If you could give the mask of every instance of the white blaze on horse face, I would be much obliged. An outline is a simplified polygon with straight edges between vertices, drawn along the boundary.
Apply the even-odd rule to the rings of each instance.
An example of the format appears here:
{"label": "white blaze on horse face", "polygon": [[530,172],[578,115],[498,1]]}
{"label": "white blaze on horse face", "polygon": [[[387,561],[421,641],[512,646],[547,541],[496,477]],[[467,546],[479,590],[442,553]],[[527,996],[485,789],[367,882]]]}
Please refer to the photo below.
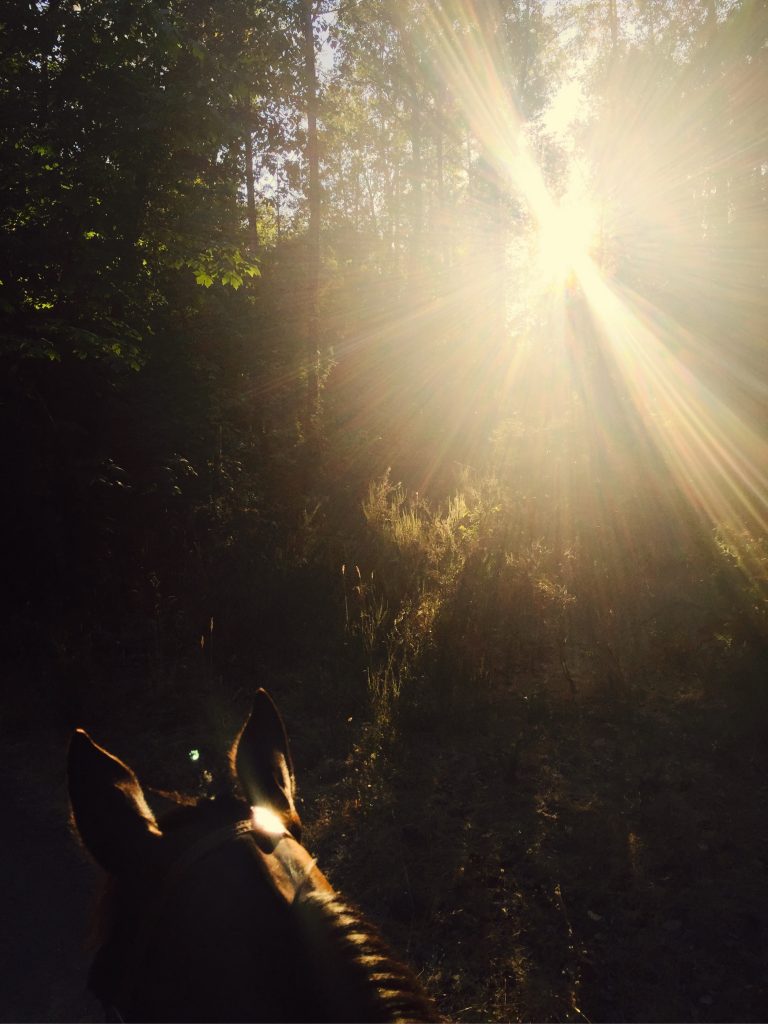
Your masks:
{"label": "white blaze on horse face", "polygon": [[251,809],[251,815],[254,826],[257,830],[272,835],[280,835],[286,832],[285,824],[282,820],[275,812],[268,808],[263,806],[253,806]]}

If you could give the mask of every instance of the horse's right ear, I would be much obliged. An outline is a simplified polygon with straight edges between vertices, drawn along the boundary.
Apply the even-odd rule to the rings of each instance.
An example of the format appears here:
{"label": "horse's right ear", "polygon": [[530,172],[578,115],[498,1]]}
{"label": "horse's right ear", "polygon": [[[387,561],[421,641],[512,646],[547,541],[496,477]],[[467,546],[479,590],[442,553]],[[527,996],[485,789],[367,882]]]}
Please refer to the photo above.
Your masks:
{"label": "horse's right ear", "polygon": [[301,823],[295,805],[295,783],[292,761],[286,732],[281,716],[266,690],[260,689],[256,692],[251,712],[230,752],[231,766],[251,806],[264,805],[279,814],[289,831],[299,840],[301,834]]}
{"label": "horse's right ear", "polygon": [[93,742],[84,730],[78,729],[73,735],[68,754],[68,778],[70,798],[75,825],[84,845],[101,866],[110,872],[117,873],[146,864],[154,854],[161,834],[135,774],[127,765]]}

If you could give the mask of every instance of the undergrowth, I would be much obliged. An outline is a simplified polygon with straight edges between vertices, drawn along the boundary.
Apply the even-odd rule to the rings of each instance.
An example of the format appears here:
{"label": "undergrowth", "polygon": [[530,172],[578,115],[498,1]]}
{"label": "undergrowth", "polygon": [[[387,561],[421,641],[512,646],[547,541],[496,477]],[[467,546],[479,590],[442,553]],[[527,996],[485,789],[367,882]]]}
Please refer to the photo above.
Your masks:
{"label": "undergrowth", "polygon": [[352,559],[342,566],[346,634],[354,638],[363,659],[373,713],[378,722],[389,722],[399,703],[418,704],[430,698],[451,702],[465,691],[508,689],[533,676],[544,677],[569,700],[596,690],[629,693],[682,674],[702,680],[727,672],[747,678],[760,671],[766,649],[766,603],[763,596],[768,580],[768,557],[759,542],[738,545],[752,554],[748,572],[722,535],[697,524],[682,543],[682,526],[670,531],[675,544],[659,540],[658,522],[669,510],[661,508],[655,516],[629,507],[615,529],[626,536],[633,558],[618,558],[597,527],[585,523],[566,547],[553,528],[554,519],[521,515],[522,495],[495,475],[463,473],[453,494],[439,502],[409,491],[388,474],[370,484],[362,509],[365,525]]}

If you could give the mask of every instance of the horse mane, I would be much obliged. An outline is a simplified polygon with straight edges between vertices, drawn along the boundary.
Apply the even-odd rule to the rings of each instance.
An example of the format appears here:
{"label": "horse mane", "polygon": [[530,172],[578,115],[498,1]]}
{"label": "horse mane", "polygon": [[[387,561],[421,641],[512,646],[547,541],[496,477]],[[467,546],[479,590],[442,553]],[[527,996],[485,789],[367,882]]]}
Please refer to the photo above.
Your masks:
{"label": "horse mane", "polygon": [[298,894],[293,905],[300,918],[305,933],[316,946],[317,973],[331,1005],[336,991],[354,991],[359,1001],[357,1015],[347,996],[332,1020],[362,1020],[394,1024],[409,1022],[436,1022],[440,1020],[434,1007],[424,994],[420,984],[409,968],[393,958],[384,941],[358,910],[345,902],[338,894],[310,890]]}

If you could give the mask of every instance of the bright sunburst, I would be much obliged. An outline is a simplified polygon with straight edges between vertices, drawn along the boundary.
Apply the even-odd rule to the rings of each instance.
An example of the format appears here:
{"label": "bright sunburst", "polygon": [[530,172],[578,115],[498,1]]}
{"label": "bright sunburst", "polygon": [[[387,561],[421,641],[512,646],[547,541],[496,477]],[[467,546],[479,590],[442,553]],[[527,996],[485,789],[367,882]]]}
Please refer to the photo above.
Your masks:
{"label": "bright sunburst", "polygon": [[[523,273],[498,274],[498,250],[487,251],[488,228],[480,232],[476,277],[464,276],[462,304],[478,310],[477,334],[490,339],[486,378],[478,368],[477,343],[453,353],[456,374],[464,381],[466,407],[476,418],[498,385],[505,322],[493,305],[515,298],[517,321],[536,322],[530,298],[538,292],[576,300],[577,317],[552,307],[552,321],[526,333],[533,350],[536,330],[547,345],[558,331],[562,332],[562,365],[524,365],[519,348],[501,373],[511,409],[534,408],[540,423],[558,416],[567,397],[577,394],[588,410],[590,438],[615,453],[615,433],[632,420],[636,448],[649,443],[658,453],[694,509],[719,529],[729,522],[748,522],[768,529],[768,448],[763,434],[738,404],[742,394],[755,409],[760,385],[728,351],[739,289],[757,317],[754,294],[765,273],[755,263],[758,248],[750,222],[730,224],[726,167],[744,147],[754,151],[759,79],[755,72],[754,103],[749,109],[751,70],[735,67],[733,84],[745,113],[744,127],[713,118],[723,90],[715,98],[702,89],[695,99],[684,99],[693,87],[680,81],[677,69],[650,52],[605,83],[605,107],[580,142],[581,168],[571,148],[566,193],[557,201],[547,182],[534,134],[521,116],[508,83],[515,79],[497,32],[485,30],[475,4],[467,0],[454,8],[462,17],[432,26],[441,43],[433,55],[437,71],[456,100],[493,180],[526,210],[509,234],[517,239]],[[561,92],[558,124],[585,114],[580,88],[572,83]],[[610,196],[614,218],[610,255],[606,253],[601,196]],[[724,319],[718,336],[701,312],[705,307]],[[468,430],[468,416],[456,416],[455,437]],[[622,452],[627,463],[639,457],[627,439]],[[719,77],[726,81],[729,53],[724,50]],[[755,330],[749,329],[742,344],[754,345]],[[485,217],[493,223],[500,210],[492,205]],[[632,409],[621,428],[620,407]],[[533,242],[518,244],[525,230]],[[620,240],[621,272],[615,273]]]}
{"label": "bright sunburst", "polygon": [[[430,439],[423,488],[451,461],[482,462],[489,438],[500,424],[513,421],[527,448],[529,480],[515,467],[520,488],[552,498],[560,514],[616,527],[616,507],[629,507],[655,474],[654,486],[679,491],[697,524],[728,533],[744,565],[747,549],[739,540],[740,528],[761,536],[768,527],[768,449],[765,426],[765,235],[768,134],[764,112],[764,71],[725,35],[722,49],[699,60],[700,79],[687,78],[682,63],[650,44],[628,52],[615,43],[615,60],[601,66],[599,86],[565,82],[549,121],[554,135],[577,123],[568,146],[547,138],[547,124],[520,110],[520,71],[496,6],[456,0],[449,5],[425,5],[431,76],[451,102],[451,143],[463,158],[430,210],[435,235],[423,249],[436,253],[437,273],[420,259],[412,299],[398,305],[401,318],[390,325],[392,363],[376,366],[366,414],[390,402],[400,435],[407,437],[412,423]],[[429,231],[422,193],[411,182],[414,223]],[[444,213],[450,189],[456,200],[454,225]],[[621,564],[627,545],[618,544],[608,557]],[[614,482],[614,498],[607,502],[600,483]],[[574,526],[565,521],[557,528],[566,542]],[[579,470],[585,482],[577,497],[574,476]]]}
{"label": "bright sunburst", "polygon": [[541,273],[545,278],[561,281],[572,273],[579,275],[591,259],[597,245],[599,233],[599,219],[597,213],[586,196],[582,196],[580,202],[574,197],[566,197],[562,203],[554,204],[539,226],[538,237],[538,256]]}

